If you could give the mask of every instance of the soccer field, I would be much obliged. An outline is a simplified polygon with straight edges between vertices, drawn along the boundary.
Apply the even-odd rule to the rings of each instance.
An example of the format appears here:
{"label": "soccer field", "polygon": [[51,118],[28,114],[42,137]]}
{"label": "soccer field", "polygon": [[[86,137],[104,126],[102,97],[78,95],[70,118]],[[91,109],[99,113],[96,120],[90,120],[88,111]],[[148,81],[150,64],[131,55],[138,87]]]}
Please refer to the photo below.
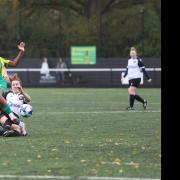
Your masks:
{"label": "soccer field", "polygon": [[82,177],[115,177],[154,178],[160,179],[161,173],[161,89],[139,89],[138,93],[148,100],[148,106],[147,110],[143,110],[142,105],[135,101],[135,111],[128,112],[125,109],[128,105],[129,98],[127,93],[127,89],[118,88],[110,89],[77,88],[71,89],[62,88],[56,89],[26,89],[32,98],[32,105],[34,109],[32,118],[24,118],[24,121],[27,125],[29,135],[26,137],[0,138],[0,175],[37,175]]}

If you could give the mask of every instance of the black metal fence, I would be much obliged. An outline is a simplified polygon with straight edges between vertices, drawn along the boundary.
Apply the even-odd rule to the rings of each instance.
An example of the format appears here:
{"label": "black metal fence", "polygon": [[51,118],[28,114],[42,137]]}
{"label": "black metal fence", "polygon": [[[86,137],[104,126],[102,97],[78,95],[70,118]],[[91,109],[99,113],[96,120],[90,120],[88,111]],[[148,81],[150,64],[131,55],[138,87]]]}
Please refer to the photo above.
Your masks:
{"label": "black metal fence", "polygon": [[[126,58],[122,59],[118,58],[110,59],[98,59],[96,65],[71,65],[70,59],[65,59],[68,66],[67,71],[66,69],[64,73],[55,68],[56,60],[52,58],[48,60],[50,68],[50,72],[48,76],[41,74],[40,70],[41,66],[42,59],[25,59],[19,64],[17,69],[8,69],[8,73],[11,74],[17,72],[21,78],[24,86],[27,87],[126,87],[128,86],[121,83],[121,73],[125,70],[127,62]],[[153,81],[149,84],[144,76],[144,81],[142,87],[156,87],[161,88],[161,63],[160,59],[156,58],[152,59],[145,59],[144,62],[147,66],[148,75],[149,74]],[[120,67],[122,69],[116,69]]]}

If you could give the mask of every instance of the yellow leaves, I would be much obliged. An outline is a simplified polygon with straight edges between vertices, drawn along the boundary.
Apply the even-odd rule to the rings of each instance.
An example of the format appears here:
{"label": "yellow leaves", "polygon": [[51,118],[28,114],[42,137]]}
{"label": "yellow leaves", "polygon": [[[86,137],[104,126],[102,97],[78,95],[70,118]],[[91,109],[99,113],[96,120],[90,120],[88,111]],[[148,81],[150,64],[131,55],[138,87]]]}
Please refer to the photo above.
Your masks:
{"label": "yellow leaves", "polygon": [[104,144],[100,144],[99,147],[102,147],[107,145],[107,143],[102,143]]}
{"label": "yellow leaves", "polygon": [[80,160],[80,163],[86,163],[88,161],[84,160]]}
{"label": "yellow leaves", "polygon": [[144,150],[146,149],[145,146],[141,146],[141,149]]}
{"label": "yellow leaves", "polygon": [[33,161],[30,159],[28,159],[27,162],[30,163]]}
{"label": "yellow leaves", "polygon": [[[99,166],[107,164],[111,164],[119,166],[123,167],[121,166],[125,165],[132,166],[133,168],[138,169],[140,165],[138,165],[140,164],[132,161],[129,163],[123,163],[123,161],[121,159],[117,158],[116,158],[112,161],[114,162],[106,162],[98,159],[97,161],[96,159],[96,166]],[[119,173],[123,173],[123,170],[121,169],[120,168]]]}
{"label": "yellow leaves", "polygon": [[37,158],[40,159],[43,157],[41,155],[37,155]]}
{"label": "yellow leaves", "polygon": [[96,166],[100,166],[102,164],[101,160],[96,160]]}
{"label": "yellow leaves", "polygon": [[115,164],[119,166],[122,165],[122,160],[121,160],[118,158],[116,158],[113,162],[113,164]]}
{"label": "yellow leaves", "polygon": [[50,173],[51,171],[49,168],[47,172]]}
{"label": "yellow leaves", "polygon": [[115,145],[117,146],[122,144],[124,143],[116,142]]}
{"label": "yellow leaves", "polygon": [[109,143],[113,142],[112,139],[106,139],[106,142]]}
{"label": "yellow leaves", "polygon": [[123,144],[123,140],[124,139],[120,138],[116,141],[118,142],[115,142],[115,145],[119,146],[117,145],[122,145]]}
{"label": "yellow leaves", "polygon": [[140,163],[136,163],[132,161],[133,162],[127,163],[125,163],[125,164],[133,167],[137,169],[137,167],[138,169],[140,165],[138,164]]}
{"label": "yellow leaves", "polygon": [[136,163],[134,166],[134,168],[137,168],[135,169],[139,168],[139,163]]}
{"label": "yellow leaves", "polygon": [[116,139],[116,141],[114,143],[112,139],[109,138],[105,140],[107,141],[105,142],[109,143],[113,143],[117,146],[123,144],[123,139],[121,138]]}
{"label": "yellow leaves", "polygon": [[119,173],[122,174],[123,172],[122,168],[121,170],[120,168]]}
{"label": "yellow leaves", "polygon": [[72,143],[68,140],[64,140],[64,144],[70,144]]}
{"label": "yellow leaves", "polygon": [[50,151],[54,152],[58,150],[57,148],[54,148]]}
{"label": "yellow leaves", "polygon": [[113,162],[107,162],[109,161],[106,162],[98,159],[97,161],[96,159],[96,166],[99,166],[107,164],[111,164],[121,166],[122,164],[122,160],[121,160],[118,158],[116,158],[116,160],[115,158]]}

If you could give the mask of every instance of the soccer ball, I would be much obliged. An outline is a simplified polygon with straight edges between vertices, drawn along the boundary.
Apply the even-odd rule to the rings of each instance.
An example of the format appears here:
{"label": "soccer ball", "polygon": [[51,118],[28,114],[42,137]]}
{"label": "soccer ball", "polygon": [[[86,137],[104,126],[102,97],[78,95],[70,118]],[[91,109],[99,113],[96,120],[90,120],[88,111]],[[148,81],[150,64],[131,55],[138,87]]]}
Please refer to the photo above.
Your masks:
{"label": "soccer ball", "polygon": [[32,114],[32,110],[33,112],[32,106],[28,104],[23,104],[20,108],[20,114],[24,117],[30,117]]}

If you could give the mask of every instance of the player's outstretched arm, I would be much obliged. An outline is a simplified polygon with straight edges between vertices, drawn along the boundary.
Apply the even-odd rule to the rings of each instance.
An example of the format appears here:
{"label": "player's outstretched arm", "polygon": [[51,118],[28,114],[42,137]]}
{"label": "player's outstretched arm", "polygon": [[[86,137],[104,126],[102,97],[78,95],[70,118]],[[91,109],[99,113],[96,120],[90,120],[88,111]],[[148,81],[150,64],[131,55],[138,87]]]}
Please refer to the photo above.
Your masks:
{"label": "player's outstretched arm", "polygon": [[22,58],[24,54],[25,48],[25,44],[26,43],[22,42],[18,45],[19,52],[17,56],[14,60],[9,62],[8,65],[8,67],[14,67],[19,63]]}

